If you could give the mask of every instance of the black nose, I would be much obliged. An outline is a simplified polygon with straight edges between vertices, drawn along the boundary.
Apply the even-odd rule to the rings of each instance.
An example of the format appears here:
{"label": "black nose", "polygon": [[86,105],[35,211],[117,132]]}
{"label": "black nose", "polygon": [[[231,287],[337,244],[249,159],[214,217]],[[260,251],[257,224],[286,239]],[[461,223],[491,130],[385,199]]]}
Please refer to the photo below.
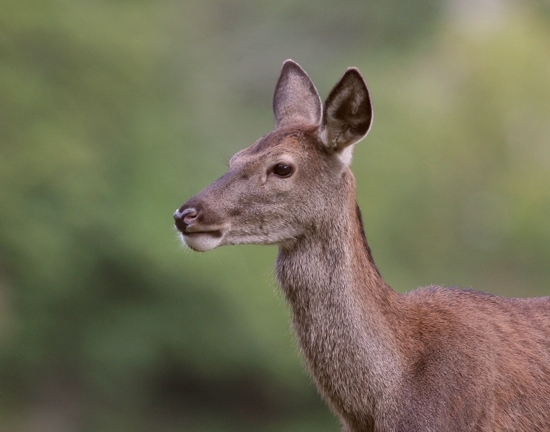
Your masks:
{"label": "black nose", "polygon": [[192,208],[184,208],[182,205],[174,214],[175,226],[179,231],[184,232],[188,226],[193,224],[197,219],[200,213],[196,209]]}

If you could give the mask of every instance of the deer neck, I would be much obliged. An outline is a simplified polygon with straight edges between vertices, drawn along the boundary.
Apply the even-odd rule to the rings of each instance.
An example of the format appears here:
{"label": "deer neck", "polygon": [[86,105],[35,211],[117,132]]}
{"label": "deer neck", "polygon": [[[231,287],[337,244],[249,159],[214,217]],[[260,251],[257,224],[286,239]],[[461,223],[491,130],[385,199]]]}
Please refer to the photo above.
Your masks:
{"label": "deer neck", "polygon": [[370,411],[374,409],[374,395],[383,391],[384,387],[392,384],[399,375],[399,361],[392,324],[395,320],[395,310],[398,296],[383,280],[374,263],[364,235],[359,209],[356,203],[353,176],[349,173],[352,185],[349,195],[343,198],[345,202],[333,220],[325,220],[315,233],[299,240],[290,247],[280,249],[277,261],[277,276],[292,310],[294,327],[309,368],[322,393],[343,415]]}

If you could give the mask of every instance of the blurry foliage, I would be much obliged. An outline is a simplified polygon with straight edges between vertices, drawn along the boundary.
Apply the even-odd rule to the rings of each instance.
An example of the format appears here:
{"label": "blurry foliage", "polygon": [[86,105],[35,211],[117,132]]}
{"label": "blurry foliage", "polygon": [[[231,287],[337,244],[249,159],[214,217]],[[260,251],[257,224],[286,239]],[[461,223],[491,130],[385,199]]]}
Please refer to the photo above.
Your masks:
{"label": "blurry foliage", "polygon": [[255,246],[224,248],[205,254],[186,253],[178,245],[171,218],[173,210],[223,172],[226,159],[272,128],[271,97],[282,60],[292,57],[305,67],[324,96],[348,65],[360,66],[371,89],[376,115],[372,134],[356,148],[354,165],[367,233],[382,274],[399,291],[430,283],[469,286],[506,295],[550,295],[550,56],[550,16],[545,2],[508,3],[484,15],[461,2],[403,1],[290,2],[254,3],[235,0],[226,2],[3,0],[0,18],[0,315],[0,431],[327,431],[339,428],[306,378],[288,327],[288,312],[274,282],[272,265],[277,250]]}
{"label": "blurry foliage", "polygon": [[[462,22],[448,23],[424,54],[393,68],[404,72],[387,74],[378,82],[380,74],[375,74],[371,84],[378,102],[377,120],[369,144],[377,154],[367,156],[377,167],[355,163],[356,176],[367,183],[359,190],[367,208],[376,202],[375,212],[380,212],[379,219],[365,225],[376,227],[375,236],[381,238],[380,249],[373,244],[374,251],[388,254],[382,259],[394,266],[387,279],[406,270],[394,286],[410,290],[410,282],[416,280],[418,284],[440,283],[470,286],[507,295],[533,295],[550,294],[550,268],[548,264],[550,245],[548,217],[550,206],[550,107],[550,58],[544,54],[550,47],[550,29],[547,18],[519,9],[498,18],[482,31],[474,32]],[[382,206],[371,197],[373,181],[378,185],[391,175],[381,194]],[[391,169],[379,163],[387,159]]]}

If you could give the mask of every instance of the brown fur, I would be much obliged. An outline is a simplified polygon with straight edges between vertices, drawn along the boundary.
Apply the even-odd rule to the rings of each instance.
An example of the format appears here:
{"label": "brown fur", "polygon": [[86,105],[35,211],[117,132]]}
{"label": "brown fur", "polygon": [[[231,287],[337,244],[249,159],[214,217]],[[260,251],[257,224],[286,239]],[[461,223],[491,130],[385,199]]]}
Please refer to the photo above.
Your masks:
{"label": "brown fur", "polygon": [[[367,243],[355,197],[355,180],[349,168],[352,146],[366,135],[373,118],[367,87],[356,69],[349,69],[332,91],[322,112],[319,96],[307,74],[294,62],[286,61],[273,98],[277,129],[233,157],[227,173],[175,212],[176,225],[188,247],[201,251],[228,244],[255,243],[278,244],[277,277],[293,312],[293,325],[307,364],[320,392],[341,420],[344,432],[437,431],[550,431],[550,298],[528,299],[510,299],[469,290],[429,287],[399,295],[385,283],[375,265]],[[294,170],[289,177],[277,176],[276,164],[290,164]]]}

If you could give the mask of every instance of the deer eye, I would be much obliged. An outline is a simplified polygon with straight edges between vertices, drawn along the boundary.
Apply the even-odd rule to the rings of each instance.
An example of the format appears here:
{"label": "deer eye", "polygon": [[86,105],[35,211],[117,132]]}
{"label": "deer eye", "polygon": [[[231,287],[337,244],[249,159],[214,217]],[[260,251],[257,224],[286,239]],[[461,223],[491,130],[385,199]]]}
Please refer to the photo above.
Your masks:
{"label": "deer eye", "polygon": [[290,165],[283,163],[279,163],[275,165],[274,164],[272,172],[276,175],[283,178],[289,177],[293,172],[293,167]]}

